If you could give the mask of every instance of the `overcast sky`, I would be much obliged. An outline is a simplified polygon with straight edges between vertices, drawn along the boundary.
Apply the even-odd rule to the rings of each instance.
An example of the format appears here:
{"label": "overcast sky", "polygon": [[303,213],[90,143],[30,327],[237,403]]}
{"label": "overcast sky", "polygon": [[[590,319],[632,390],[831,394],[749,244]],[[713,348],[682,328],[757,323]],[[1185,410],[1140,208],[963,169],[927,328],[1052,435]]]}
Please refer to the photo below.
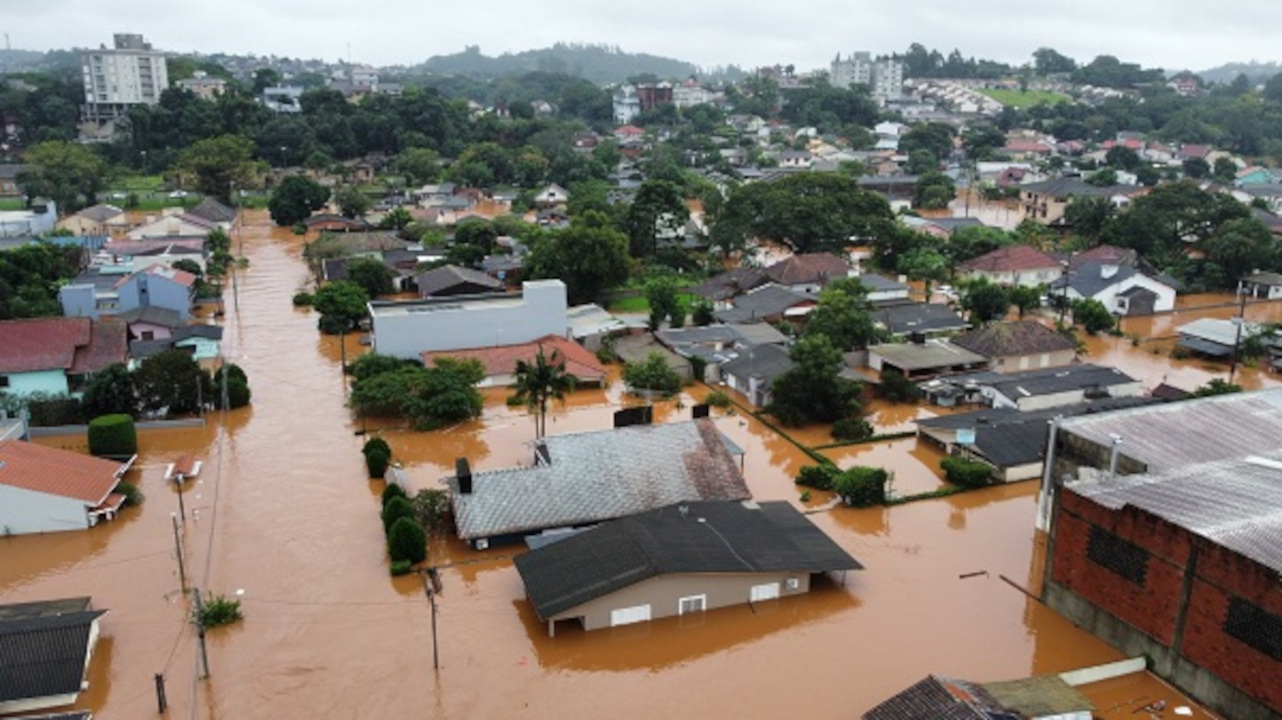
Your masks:
{"label": "overcast sky", "polygon": [[15,49],[44,50],[110,44],[112,32],[141,32],[158,48],[180,52],[221,52],[340,60],[350,55],[354,61],[378,65],[411,64],[477,44],[486,55],[548,46],[557,41],[615,44],[630,52],[646,52],[693,62],[704,67],[734,63],[744,67],[793,63],[801,70],[826,67],[835,54],[867,49],[876,53],[902,52],[914,41],[946,53],[958,47],[963,54],[1023,64],[1038,47],[1049,46],[1082,62],[1106,53],[1150,67],[1203,70],[1231,61],[1282,59],[1276,32],[1282,25],[1282,1],[1242,0],[1233,4],[1192,0],[1013,0],[860,2],[817,0],[796,3],[723,0],[651,0],[639,1],[562,0],[558,2],[413,0],[352,1],[345,0],[1,0],[0,27]]}

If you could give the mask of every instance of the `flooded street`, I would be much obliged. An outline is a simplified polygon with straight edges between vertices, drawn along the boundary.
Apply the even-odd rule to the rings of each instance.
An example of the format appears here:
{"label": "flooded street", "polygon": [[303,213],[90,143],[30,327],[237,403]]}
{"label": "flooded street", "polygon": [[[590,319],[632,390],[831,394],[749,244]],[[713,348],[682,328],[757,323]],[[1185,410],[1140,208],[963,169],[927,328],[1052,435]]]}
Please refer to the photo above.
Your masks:
{"label": "flooded street", "polygon": [[[1121,659],[1116,652],[1015,588],[1039,588],[1041,541],[1033,529],[1036,486],[1028,483],[887,508],[822,510],[825,492],[810,499],[813,521],[868,568],[844,579],[817,582],[808,595],[590,633],[563,624],[551,639],[527,602],[508,546],[478,554],[449,539],[434,539],[430,558],[446,567],[437,625],[441,670],[434,673],[430,613],[419,577],[389,578],[377,498],[383,483],[367,481],[360,453],[362,424],[345,411],[339,340],[317,334],[315,315],[289,302],[309,276],[299,257],[302,238],[268,227],[265,213],[254,212],[243,235],[250,266],[227,301],[225,353],[248,372],[254,404],[198,428],[141,432],[139,467],[130,473],[148,499],[115,522],[84,532],[0,539],[0,597],[9,602],[92,594],[96,608],[110,609],[82,705],[102,720],[131,720],[156,713],[152,675],[165,673],[172,717],[230,720],[261,718],[561,718],[853,717],[931,672],[991,681],[1060,671]],[[444,431],[420,434],[372,420],[365,424],[388,440],[412,487],[436,487],[460,456],[482,471],[527,463],[535,426],[524,410],[505,407],[503,391],[487,391],[484,418]],[[211,678],[198,680],[197,644],[179,582],[171,521],[178,499],[163,479],[164,465],[191,451],[206,462],[200,480],[185,487],[187,568],[191,584],[243,600],[244,622],[208,632]],[[757,499],[800,501],[791,478],[811,460],[795,445],[748,415],[718,413],[717,425],[742,448],[747,485]],[[823,451],[841,465],[878,464],[895,470],[897,493],[938,488],[937,452],[909,438]],[[551,434],[606,428],[619,405],[637,403],[615,385],[578,392],[548,418]],[[879,432],[898,432],[931,409],[872,405]],[[656,404],[656,422],[683,420],[706,390],[698,387],[678,400]],[[1153,686],[1109,688],[1115,695],[1169,693]],[[42,443],[82,448],[83,437],[43,438]],[[1141,355],[1122,337],[1106,351]],[[817,432],[801,434],[808,446],[832,443]],[[353,335],[345,345],[349,359],[364,351]],[[1134,717],[1130,708],[1103,717]]]}

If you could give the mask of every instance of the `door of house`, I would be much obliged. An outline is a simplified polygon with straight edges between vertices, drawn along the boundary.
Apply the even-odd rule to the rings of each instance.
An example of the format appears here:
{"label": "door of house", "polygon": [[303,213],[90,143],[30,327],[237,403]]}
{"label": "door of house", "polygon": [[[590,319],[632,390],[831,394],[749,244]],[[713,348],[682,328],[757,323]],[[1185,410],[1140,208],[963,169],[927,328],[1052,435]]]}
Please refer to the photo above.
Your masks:
{"label": "door of house", "polygon": [[752,586],[750,590],[750,602],[758,602],[778,598],[780,595],[780,588],[779,583],[775,582]]}
{"label": "door of house", "polygon": [[649,621],[651,618],[651,608],[649,604],[619,609],[611,611],[611,627]]}

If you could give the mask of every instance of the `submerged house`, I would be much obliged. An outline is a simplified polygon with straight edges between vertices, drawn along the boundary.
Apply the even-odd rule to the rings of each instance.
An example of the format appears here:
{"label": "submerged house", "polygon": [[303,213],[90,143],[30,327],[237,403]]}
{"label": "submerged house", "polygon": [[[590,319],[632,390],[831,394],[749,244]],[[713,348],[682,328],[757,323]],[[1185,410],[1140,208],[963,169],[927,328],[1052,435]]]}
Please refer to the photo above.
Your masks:
{"label": "submerged house", "polygon": [[637,425],[607,430],[546,437],[535,441],[533,466],[472,473],[466,461],[460,461],[456,476],[448,479],[458,536],[480,550],[496,542],[515,541],[546,530],[581,527],[678,503],[747,499],[751,497],[732,454],[732,446],[709,418],[658,425]]}
{"label": "submerged house", "polygon": [[757,603],[808,592],[814,574],[862,569],[861,565],[788,502],[737,502],[702,502],[667,506],[610,522],[543,546],[514,559],[530,601],[552,636],[559,620],[578,620],[586,631],[738,605]]}
{"label": "submerged house", "polygon": [[0,536],[88,529],[104,519],[113,519],[125,502],[125,495],[115,491],[132,462],[121,463],[76,452],[14,440],[0,441]]}
{"label": "submerged house", "polygon": [[[99,635],[99,620],[108,611],[92,609],[90,597],[0,605],[0,714],[32,712],[71,705],[88,686],[87,673]],[[64,717],[79,717],[78,710]]]}

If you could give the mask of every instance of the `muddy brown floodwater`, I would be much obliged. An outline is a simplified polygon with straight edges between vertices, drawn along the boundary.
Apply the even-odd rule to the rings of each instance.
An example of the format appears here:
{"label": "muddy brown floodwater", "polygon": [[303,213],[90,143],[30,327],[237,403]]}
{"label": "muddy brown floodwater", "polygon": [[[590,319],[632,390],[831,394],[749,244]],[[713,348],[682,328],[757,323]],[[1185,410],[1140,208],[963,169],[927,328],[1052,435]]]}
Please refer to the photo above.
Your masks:
{"label": "muddy brown floodwater", "polygon": [[[313,313],[291,307],[290,297],[309,277],[298,256],[302,239],[268,227],[265,213],[254,212],[242,234],[251,265],[228,298],[226,352],[247,371],[254,393],[252,407],[210,418],[205,428],[141,432],[139,468],[130,472],[148,499],[115,522],[84,532],[0,539],[0,597],[8,602],[86,594],[109,611],[82,705],[102,720],[129,720],[154,714],[153,673],[165,673],[172,718],[560,718],[852,717],[931,672],[989,681],[1059,671],[1119,659],[1119,654],[1000,579],[1036,589],[1042,548],[1033,527],[1035,487],[1027,483],[890,508],[819,511],[811,517],[868,568],[845,579],[821,581],[804,597],[589,633],[564,626],[550,639],[523,597],[508,547],[477,554],[446,538],[432,541],[432,560],[446,567],[438,617],[440,673],[433,672],[429,609],[419,579],[389,578],[377,503],[382,483],[365,480],[356,423],[345,410],[338,340],[318,335]],[[534,425],[524,411],[505,407],[502,392],[490,391],[483,419],[440,432],[415,433],[370,420],[369,429],[387,436],[413,487],[436,487],[457,457],[467,456],[480,471],[526,462]],[[187,565],[192,585],[243,599],[244,622],[208,633],[211,678],[198,680],[197,647],[173,554],[171,515],[179,509],[175,492],[163,482],[164,464],[190,451],[206,460],[201,479],[185,488]],[[800,502],[791,477],[809,460],[795,445],[743,414],[720,414],[716,422],[745,452],[746,477],[755,497]],[[579,392],[555,411],[548,427],[554,433],[605,428],[625,398],[616,385]],[[912,440],[829,452],[843,464],[874,460],[895,466],[901,488],[939,483]],[[685,418],[702,389],[656,407],[659,422]],[[919,412],[875,407],[879,425],[900,428]],[[1174,695],[1150,677],[1111,692]],[[81,447],[83,437],[44,439],[51,445]],[[347,338],[349,358],[363,351],[356,337]],[[820,509],[828,499],[818,492],[808,505]]]}

